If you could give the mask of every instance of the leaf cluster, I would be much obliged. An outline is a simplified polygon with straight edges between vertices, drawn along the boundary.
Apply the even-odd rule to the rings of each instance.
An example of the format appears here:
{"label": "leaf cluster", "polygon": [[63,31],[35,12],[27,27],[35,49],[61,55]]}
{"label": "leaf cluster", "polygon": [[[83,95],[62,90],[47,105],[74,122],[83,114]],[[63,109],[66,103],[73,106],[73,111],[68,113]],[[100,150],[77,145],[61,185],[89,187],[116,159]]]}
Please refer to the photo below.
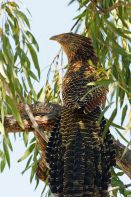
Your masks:
{"label": "leaf cluster", "polygon": [[[31,103],[37,100],[37,94],[34,88],[34,81],[39,82],[40,76],[40,68],[38,58],[39,47],[37,42],[30,29],[30,24],[29,19],[23,11],[21,11],[22,9],[16,2],[12,1],[2,1],[0,4],[0,44],[1,42],[0,51],[0,107],[1,113],[0,130],[4,137],[2,138],[3,144],[3,150],[0,150],[0,170],[2,173],[7,163],[10,168],[10,151],[13,150],[9,136],[5,134],[4,127],[4,118],[7,113],[13,115],[18,122],[21,127],[23,127],[22,120],[17,106],[20,103]],[[31,168],[31,175],[30,180],[32,181],[33,177],[34,177],[37,161],[38,150],[35,147],[34,143],[29,147],[20,161],[25,158],[29,156],[30,157],[27,163],[25,170]],[[29,139],[27,133],[23,133],[23,140],[26,147]],[[29,167],[29,165],[32,160],[35,161]],[[33,155],[30,156],[31,152]]]}
{"label": "leaf cluster", "polygon": [[[82,34],[91,38],[99,60],[97,67],[98,67],[98,74],[101,69],[104,75],[100,80],[88,85],[94,85],[95,87],[102,86],[109,86],[109,94],[107,98],[106,106],[101,115],[100,120],[104,114],[107,118],[107,122],[103,138],[109,128],[114,135],[121,141],[126,144],[129,149],[131,139],[128,137],[128,140],[125,136],[129,136],[131,131],[130,113],[131,95],[131,34],[130,30],[131,19],[130,15],[131,11],[131,5],[129,0],[124,1],[116,0],[72,0],[69,4],[76,2],[78,3],[78,15],[73,20],[77,20],[71,30],[75,32],[80,32],[82,29]],[[131,192],[124,189],[123,185],[124,185],[119,177],[119,173],[113,173],[113,185],[121,186],[117,190],[113,191],[113,196],[117,196],[118,194],[122,194],[125,196],[131,194]],[[127,151],[127,147],[126,149],[123,154]]]}

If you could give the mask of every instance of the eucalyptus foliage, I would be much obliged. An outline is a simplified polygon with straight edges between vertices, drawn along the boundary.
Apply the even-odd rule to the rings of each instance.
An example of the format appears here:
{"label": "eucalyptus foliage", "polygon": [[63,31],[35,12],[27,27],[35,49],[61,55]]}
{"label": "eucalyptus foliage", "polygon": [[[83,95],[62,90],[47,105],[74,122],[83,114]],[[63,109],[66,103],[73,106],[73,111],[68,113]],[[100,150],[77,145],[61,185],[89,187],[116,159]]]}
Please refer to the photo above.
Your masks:
{"label": "eucalyptus foliage", "polygon": [[[21,127],[23,127],[23,125],[18,108],[17,107],[19,103],[31,103],[37,100],[37,94],[33,86],[33,82],[36,81],[38,82],[40,78],[40,69],[37,54],[39,50],[38,44],[35,38],[31,32],[30,27],[29,19],[21,9],[17,3],[12,1],[4,1],[0,3],[0,103],[1,115],[0,130],[3,134],[3,150],[0,150],[0,170],[2,173],[7,163],[10,168],[10,153],[13,149],[9,136],[5,133],[3,123],[4,125],[4,116],[7,114],[13,115]],[[29,146],[24,154],[19,160],[19,162],[29,157],[24,171],[23,172],[27,169],[31,168],[31,173],[30,182],[34,178],[38,157],[38,149],[34,139],[29,142],[28,133],[23,133],[23,140],[26,147],[29,144]],[[28,13],[29,17],[31,15]]]}
{"label": "eucalyptus foliage", "polygon": [[[104,77],[95,83],[93,85],[109,86],[109,94],[105,109],[102,114],[108,113],[108,118],[105,130],[105,132],[110,128],[118,137],[119,140],[124,142],[129,149],[131,142],[131,138],[125,139],[124,132],[130,137],[131,129],[131,114],[130,110],[131,98],[131,16],[131,4],[130,0],[123,0],[125,1],[115,0],[72,0],[69,4],[76,2],[78,2],[79,6],[78,10],[79,14],[74,18],[76,21],[72,29],[73,31],[78,32],[82,31],[83,34],[92,38],[93,44],[99,59],[99,67],[98,72],[102,72]],[[124,184],[120,178],[123,174],[120,170],[112,172],[112,186],[119,186],[120,188],[113,190],[113,196],[117,196],[120,194],[124,196],[131,195],[131,191],[125,188]],[[116,119],[118,119],[118,124],[114,124]],[[125,125],[124,120],[126,119],[127,123]],[[123,154],[128,150],[126,149]]]}
{"label": "eucalyptus foliage", "polygon": [[[70,4],[78,2],[78,15],[74,17],[75,21],[71,31],[83,34],[83,35],[91,37],[95,49],[98,56],[98,74],[102,73],[102,78],[93,84],[89,84],[87,85],[104,86],[109,86],[109,93],[105,108],[102,113],[100,118],[108,113],[108,118],[105,133],[109,128],[118,136],[120,141],[123,140],[123,141],[129,149],[131,143],[131,139],[126,139],[124,132],[129,135],[131,131],[131,113],[129,113],[131,100],[131,40],[131,4],[130,0],[73,0],[68,3]],[[21,102],[24,103],[31,103],[37,101],[41,95],[44,95],[45,102],[46,101],[62,103],[61,94],[61,90],[62,80],[67,67],[63,62],[63,55],[61,50],[56,56],[50,66],[47,76],[46,85],[43,91],[42,87],[40,93],[36,92],[33,86],[33,81],[39,81],[40,77],[40,69],[37,54],[39,50],[38,44],[30,29],[30,24],[27,15],[30,16],[30,13],[25,14],[16,2],[8,1],[0,3],[0,85],[0,103],[1,115],[0,130],[3,134],[3,148],[0,152],[0,171],[3,172],[6,164],[10,167],[10,153],[13,149],[10,139],[5,133],[3,124],[5,114],[12,114],[22,128],[23,126],[19,111],[16,106]],[[24,154],[18,161],[20,162],[27,158],[27,163],[22,173],[31,168],[30,182],[35,176],[36,167],[39,156],[38,150],[35,139],[29,139],[29,135],[26,133],[22,135],[25,146],[28,146]],[[114,197],[120,194],[124,196],[131,195],[131,191],[127,189],[122,181],[121,177],[124,173],[119,169],[116,170],[112,169],[112,186],[118,188],[112,191]],[[46,195],[50,197],[50,192]],[[114,120],[119,119],[118,123]],[[36,179],[38,185],[38,179]]]}

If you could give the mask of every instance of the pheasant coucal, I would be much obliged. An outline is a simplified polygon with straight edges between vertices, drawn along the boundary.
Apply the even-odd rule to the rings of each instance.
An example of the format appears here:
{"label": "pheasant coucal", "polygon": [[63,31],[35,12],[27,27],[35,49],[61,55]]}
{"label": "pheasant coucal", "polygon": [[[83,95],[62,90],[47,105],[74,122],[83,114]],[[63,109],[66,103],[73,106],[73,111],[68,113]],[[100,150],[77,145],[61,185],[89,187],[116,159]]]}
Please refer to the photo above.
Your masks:
{"label": "pheasant coucal", "polygon": [[106,122],[104,118],[99,124],[98,119],[101,113],[101,106],[106,98],[107,88],[103,87],[99,87],[89,86],[88,83],[93,82],[99,79],[98,75],[96,75],[96,66],[98,61],[92,45],[91,39],[77,34],[69,33],[65,33],[53,37],[50,39],[59,42],[68,58],[68,68],[63,81],[62,93],[63,99],[63,104],[61,114],[61,118],[57,120],[48,143],[46,154],[47,160],[50,168],[49,173],[49,184],[52,192],[59,197],[107,197],[108,193],[107,191],[111,178],[110,169],[115,163],[115,153],[113,149],[113,143],[109,130],[103,140],[102,136]]}

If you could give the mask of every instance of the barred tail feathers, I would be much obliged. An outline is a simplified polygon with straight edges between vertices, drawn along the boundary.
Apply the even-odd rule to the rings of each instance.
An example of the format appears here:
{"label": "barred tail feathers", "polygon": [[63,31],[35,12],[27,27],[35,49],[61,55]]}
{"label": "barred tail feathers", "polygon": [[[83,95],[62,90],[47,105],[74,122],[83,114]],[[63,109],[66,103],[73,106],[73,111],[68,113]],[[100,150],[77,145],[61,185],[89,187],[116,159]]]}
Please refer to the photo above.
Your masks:
{"label": "barred tail feathers", "polygon": [[[108,187],[111,182],[111,167],[115,166],[116,163],[115,150],[112,137],[109,130],[108,130],[105,137],[103,141],[102,150],[102,170],[103,168],[102,173],[102,189],[103,187],[102,197],[104,197],[105,192],[108,188]],[[106,123],[106,119],[103,117],[100,124],[101,130],[101,137],[103,134]]]}
{"label": "barred tail feathers", "polygon": [[93,146],[91,140],[89,136],[90,135],[85,132],[81,132],[80,130],[75,130],[77,131],[68,136],[68,140],[65,153],[64,156],[64,185],[63,189],[64,193],[64,197],[81,197],[86,196],[91,197],[93,196],[94,188],[94,170],[95,166],[94,165],[93,150]]}
{"label": "barred tail feathers", "polygon": [[51,135],[49,141],[47,145],[46,152],[46,158],[47,162],[49,165],[49,177],[48,179],[50,188],[52,192],[53,193],[57,194],[58,197],[63,197],[63,153],[62,142],[60,130],[60,120],[57,120],[57,121],[51,133]]}

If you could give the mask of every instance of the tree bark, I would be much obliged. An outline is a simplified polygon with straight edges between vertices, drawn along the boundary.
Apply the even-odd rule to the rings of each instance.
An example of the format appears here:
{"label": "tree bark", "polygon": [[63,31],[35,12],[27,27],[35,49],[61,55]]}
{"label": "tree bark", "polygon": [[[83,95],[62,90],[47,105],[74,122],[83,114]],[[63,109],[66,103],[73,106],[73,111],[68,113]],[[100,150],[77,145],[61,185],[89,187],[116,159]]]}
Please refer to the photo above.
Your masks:
{"label": "tree bark", "polygon": [[[20,112],[24,125],[25,128],[23,129],[19,126],[17,122],[13,117],[14,116],[6,116],[5,119],[4,123],[5,129],[7,133],[16,132],[33,132],[40,147],[41,159],[38,164],[37,172],[36,173],[39,178],[44,181],[46,180],[48,172],[48,165],[46,164],[45,157],[45,153],[46,143],[38,133],[34,131],[34,129],[31,122],[24,109],[24,104],[19,104],[18,108]],[[38,125],[41,130],[43,130],[43,134],[46,131],[50,132],[56,120],[56,118],[60,117],[61,111],[61,106],[57,104],[49,103],[41,103],[37,103],[32,105],[30,105],[31,110]],[[126,147],[123,145],[118,141],[114,139],[114,143],[116,151],[116,162],[119,168],[126,174],[131,178],[131,150],[127,148],[127,150],[123,156],[123,153]]]}

